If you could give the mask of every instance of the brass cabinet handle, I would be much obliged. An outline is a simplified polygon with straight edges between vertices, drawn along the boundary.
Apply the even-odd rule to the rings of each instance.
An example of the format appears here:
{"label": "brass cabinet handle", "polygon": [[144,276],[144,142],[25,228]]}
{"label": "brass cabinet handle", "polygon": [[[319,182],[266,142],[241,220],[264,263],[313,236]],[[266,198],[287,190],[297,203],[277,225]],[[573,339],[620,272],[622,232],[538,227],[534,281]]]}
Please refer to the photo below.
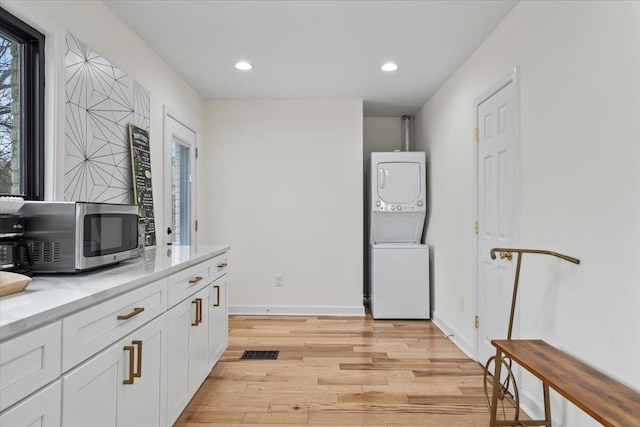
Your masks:
{"label": "brass cabinet handle", "polygon": [[137,347],[138,351],[137,352],[137,359],[136,370],[137,372],[134,371],[133,376],[134,378],[138,378],[141,377],[142,369],[142,341],[138,340],[133,340],[132,344]]}
{"label": "brass cabinet handle", "polygon": [[202,324],[202,298],[197,298],[191,303],[196,305],[196,314],[195,312],[196,317],[195,321],[190,325],[194,326],[198,326],[201,322]]}
{"label": "brass cabinet handle", "polygon": [[203,277],[201,276],[196,276],[195,278],[189,279],[188,283],[190,284],[194,284],[199,282],[199,281],[203,280]]}
{"label": "brass cabinet handle", "polygon": [[129,378],[123,380],[123,384],[128,385],[130,385],[134,383],[134,375],[135,377],[134,368],[134,350],[135,352],[134,346],[124,346],[124,351],[128,351],[129,353]]}
{"label": "brass cabinet handle", "polygon": [[197,320],[198,324],[202,323],[202,299],[200,298],[196,298],[197,303],[198,316]]}
{"label": "brass cabinet handle", "polygon": [[220,305],[220,286],[218,285],[214,285],[214,287],[216,290],[217,295],[216,302],[213,306],[215,307],[219,307]]}
{"label": "brass cabinet handle", "polygon": [[219,269],[227,267],[228,263],[224,262],[217,265],[218,270]]}
{"label": "brass cabinet handle", "polygon": [[190,325],[194,326],[198,326],[199,322],[198,308],[200,303],[198,302],[202,300],[198,298],[197,299],[192,301],[193,302],[191,303],[196,305],[195,318],[195,322],[194,322]]}
{"label": "brass cabinet handle", "polygon": [[117,316],[117,320],[128,320],[144,311],[145,310],[144,307],[136,307],[138,308],[134,308],[132,312],[128,314],[124,315],[119,315]]}
{"label": "brass cabinet handle", "polygon": [[512,259],[513,254],[510,252],[500,252],[499,257],[500,255],[500,259],[505,259],[505,258],[511,261]]}

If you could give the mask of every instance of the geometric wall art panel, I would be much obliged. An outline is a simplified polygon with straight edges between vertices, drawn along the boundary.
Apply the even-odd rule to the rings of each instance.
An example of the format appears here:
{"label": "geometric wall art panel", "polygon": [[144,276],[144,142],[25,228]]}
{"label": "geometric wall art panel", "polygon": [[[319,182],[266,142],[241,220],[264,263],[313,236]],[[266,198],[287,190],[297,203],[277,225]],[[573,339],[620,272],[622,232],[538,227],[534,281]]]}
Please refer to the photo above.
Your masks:
{"label": "geometric wall art panel", "polygon": [[144,129],[150,129],[150,92],[108,61],[89,48],[72,34],[66,33],[65,74],[65,131],[64,198],[68,201],[102,202],[126,204],[134,204],[128,125],[132,123]]}

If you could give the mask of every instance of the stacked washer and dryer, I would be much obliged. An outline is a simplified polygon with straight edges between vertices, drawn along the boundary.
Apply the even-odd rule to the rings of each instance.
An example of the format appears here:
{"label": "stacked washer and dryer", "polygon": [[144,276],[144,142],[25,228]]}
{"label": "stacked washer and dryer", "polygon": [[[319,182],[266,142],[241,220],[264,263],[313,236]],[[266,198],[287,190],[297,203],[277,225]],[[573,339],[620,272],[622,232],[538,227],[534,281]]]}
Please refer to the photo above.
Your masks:
{"label": "stacked washer and dryer", "polygon": [[369,247],[370,289],[370,310],[375,319],[430,319],[429,264],[429,247],[421,242],[426,213],[426,191],[425,152],[402,152],[375,152],[371,154],[370,201],[370,243]]}

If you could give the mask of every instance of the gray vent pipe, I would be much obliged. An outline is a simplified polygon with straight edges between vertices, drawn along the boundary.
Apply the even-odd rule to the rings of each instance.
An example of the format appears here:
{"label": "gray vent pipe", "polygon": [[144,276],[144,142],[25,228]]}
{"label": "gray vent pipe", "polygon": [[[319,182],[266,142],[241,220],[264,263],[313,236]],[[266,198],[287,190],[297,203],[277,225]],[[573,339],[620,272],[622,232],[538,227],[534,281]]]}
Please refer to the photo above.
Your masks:
{"label": "gray vent pipe", "polygon": [[414,147],[413,146],[413,141],[411,129],[412,125],[412,121],[411,116],[405,115],[401,116],[402,128],[402,142],[401,151],[413,151]]}

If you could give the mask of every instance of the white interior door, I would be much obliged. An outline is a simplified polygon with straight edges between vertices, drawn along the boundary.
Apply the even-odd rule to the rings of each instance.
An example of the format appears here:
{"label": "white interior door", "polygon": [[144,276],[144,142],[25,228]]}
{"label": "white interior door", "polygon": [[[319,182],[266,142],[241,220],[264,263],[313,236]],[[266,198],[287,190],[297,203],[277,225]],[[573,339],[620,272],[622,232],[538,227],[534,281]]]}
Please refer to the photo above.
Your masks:
{"label": "white interior door", "polygon": [[182,122],[165,105],[164,124],[164,194],[165,242],[172,245],[196,245],[197,221],[195,217],[196,155],[196,133]]}
{"label": "white interior door", "polygon": [[514,247],[517,243],[519,171],[517,149],[517,114],[515,74],[513,74],[477,102],[477,235],[477,277],[476,284],[478,327],[476,338],[476,358],[481,363],[485,363],[488,358],[495,354],[495,349],[491,344],[491,339],[507,339],[507,333],[516,259],[517,255],[511,260],[498,258],[493,261],[490,256],[490,250],[495,247]]}

